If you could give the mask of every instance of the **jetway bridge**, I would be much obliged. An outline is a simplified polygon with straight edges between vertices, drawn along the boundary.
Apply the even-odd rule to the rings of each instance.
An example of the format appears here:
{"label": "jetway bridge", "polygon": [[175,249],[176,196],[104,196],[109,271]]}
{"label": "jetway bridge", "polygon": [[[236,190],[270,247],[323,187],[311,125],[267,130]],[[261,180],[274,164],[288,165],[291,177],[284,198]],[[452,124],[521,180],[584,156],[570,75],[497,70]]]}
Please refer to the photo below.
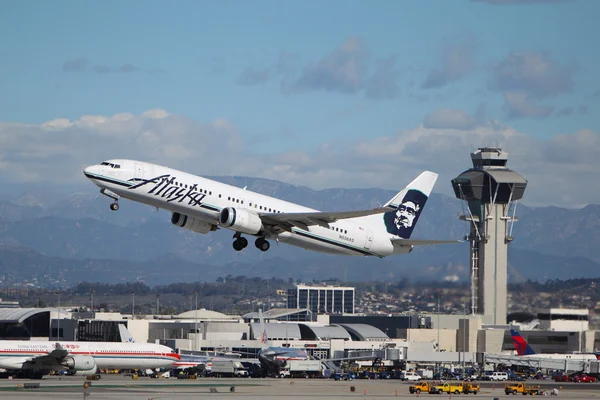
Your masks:
{"label": "jetway bridge", "polygon": [[595,361],[571,359],[558,359],[535,357],[527,357],[514,355],[486,354],[485,357],[485,362],[492,364],[517,365],[530,367],[538,369],[545,369],[565,371],[584,371],[590,373],[598,373],[600,366],[600,362]]}

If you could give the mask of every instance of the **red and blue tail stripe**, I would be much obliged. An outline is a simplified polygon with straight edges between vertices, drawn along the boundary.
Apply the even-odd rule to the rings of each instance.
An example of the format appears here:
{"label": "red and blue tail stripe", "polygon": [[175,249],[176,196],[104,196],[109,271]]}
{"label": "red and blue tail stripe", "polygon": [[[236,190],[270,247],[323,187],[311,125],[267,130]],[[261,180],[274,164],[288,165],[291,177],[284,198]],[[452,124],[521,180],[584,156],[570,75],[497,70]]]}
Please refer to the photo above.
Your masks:
{"label": "red and blue tail stripe", "polygon": [[514,345],[519,356],[537,354],[530,346],[526,341],[520,334],[517,330],[510,330]]}

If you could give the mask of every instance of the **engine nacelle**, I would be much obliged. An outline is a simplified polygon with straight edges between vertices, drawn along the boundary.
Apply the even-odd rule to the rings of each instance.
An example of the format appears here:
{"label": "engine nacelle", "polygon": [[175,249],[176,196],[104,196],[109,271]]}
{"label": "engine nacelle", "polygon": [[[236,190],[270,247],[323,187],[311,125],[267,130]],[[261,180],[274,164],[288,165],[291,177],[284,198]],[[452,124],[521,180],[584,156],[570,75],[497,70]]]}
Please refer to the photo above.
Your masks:
{"label": "engine nacelle", "polygon": [[208,222],[192,217],[182,214],[174,212],[172,215],[171,221],[173,225],[199,233],[205,234],[211,231],[217,230],[217,226]]}
{"label": "engine nacelle", "polygon": [[63,360],[61,364],[71,370],[78,372],[95,373],[97,368],[94,358],[90,356],[84,355],[69,355]]}
{"label": "engine nacelle", "polygon": [[245,209],[239,209],[228,207],[221,210],[219,220],[222,225],[233,229],[239,232],[255,235],[263,230],[262,221],[258,215]]}
{"label": "engine nacelle", "polygon": [[77,370],[71,375],[80,376],[86,376],[96,374],[98,369],[95,365],[92,369],[88,370]]}

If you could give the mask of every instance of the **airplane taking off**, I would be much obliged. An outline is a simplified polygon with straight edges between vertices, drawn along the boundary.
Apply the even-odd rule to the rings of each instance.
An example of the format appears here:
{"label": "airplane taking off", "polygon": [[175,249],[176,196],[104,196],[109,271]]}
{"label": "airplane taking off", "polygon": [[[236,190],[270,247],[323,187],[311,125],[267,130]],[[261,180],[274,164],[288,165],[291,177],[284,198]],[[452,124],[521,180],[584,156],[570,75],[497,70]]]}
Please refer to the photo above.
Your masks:
{"label": "airplane taking off", "polygon": [[111,210],[118,210],[121,197],[170,211],[172,224],[199,233],[205,234],[223,227],[234,231],[233,248],[238,252],[248,246],[248,241],[242,234],[256,236],[255,246],[262,251],[267,251],[270,246],[267,238],[310,250],[335,254],[373,256],[381,258],[395,254],[408,254],[415,245],[428,245],[461,242],[457,240],[415,240],[410,237],[438,176],[434,172],[425,171],[383,206],[376,209],[341,212],[321,212],[292,203],[155,164],[131,160],[110,160],[85,168],[84,175],[100,188],[101,193],[113,199]]}

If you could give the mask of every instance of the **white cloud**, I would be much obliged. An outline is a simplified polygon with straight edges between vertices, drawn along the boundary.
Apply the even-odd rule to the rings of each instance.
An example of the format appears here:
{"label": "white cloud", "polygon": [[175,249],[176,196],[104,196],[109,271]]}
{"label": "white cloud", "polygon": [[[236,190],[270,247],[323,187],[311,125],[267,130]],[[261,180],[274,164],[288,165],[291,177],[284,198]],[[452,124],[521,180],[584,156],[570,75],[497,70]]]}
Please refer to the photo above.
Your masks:
{"label": "white cloud", "polygon": [[438,109],[425,116],[423,122],[424,128],[443,129],[455,129],[462,130],[473,129],[477,124],[477,118],[461,110],[451,109]]}
{"label": "white cloud", "polygon": [[430,70],[426,79],[420,87],[426,89],[439,88],[462,78],[473,70],[475,66],[474,54],[475,50],[475,44],[470,40],[459,45],[447,45],[444,51],[441,67]]}
{"label": "white cloud", "polygon": [[[482,124],[479,111],[475,117],[458,110],[443,110],[432,113],[437,119],[437,126],[430,121],[411,129],[400,131],[385,137],[370,138],[362,141],[325,142],[312,151],[300,151],[255,155],[249,151],[247,143],[230,121],[222,118],[209,123],[201,123],[179,115],[171,115],[162,110],[151,110],[140,115],[120,114],[112,116],[86,116],[74,121],[59,119],[39,125],[0,123],[0,180],[20,182],[47,181],[54,184],[73,183],[88,184],[82,173],[83,167],[111,158],[128,158],[145,160],[202,175],[236,175],[265,177],[319,189],[335,187],[379,187],[399,190],[416,175],[427,168],[441,174],[435,190],[452,196],[450,180],[471,166],[469,154],[475,147],[499,145],[509,152],[509,166],[530,181],[523,203],[533,205],[552,204],[573,207],[598,201],[600,188],[594,184],[600,163],[600,136],[596,131],[586,130],[563,134],[548,140],[535,139],[512,128],[492,123]],[[560,197],[557,193],[556,182],[560,184]]]}
{"label": "white cloud", "polygon": [[549,116],[553,111],[553,107],[549,106],[542,106],[537,104],[537,102],[525,93],[521,92],[509,92],[504,93],[505,101],[503,109],[509,118],[514,119],[525,117],[536,118],[541,118]]}
{"label": "white cloud", "polygon": [[573,88],[572,74],[573,68],[560,66],[545,53],[527,52],[512,52],[503,60],[494,66],[492,73],[492,78],[491,87],[496,90],[504,92],[511,91],[526,93],[530,98],[544,98],[558,95],[564,93],[570,92]]}

